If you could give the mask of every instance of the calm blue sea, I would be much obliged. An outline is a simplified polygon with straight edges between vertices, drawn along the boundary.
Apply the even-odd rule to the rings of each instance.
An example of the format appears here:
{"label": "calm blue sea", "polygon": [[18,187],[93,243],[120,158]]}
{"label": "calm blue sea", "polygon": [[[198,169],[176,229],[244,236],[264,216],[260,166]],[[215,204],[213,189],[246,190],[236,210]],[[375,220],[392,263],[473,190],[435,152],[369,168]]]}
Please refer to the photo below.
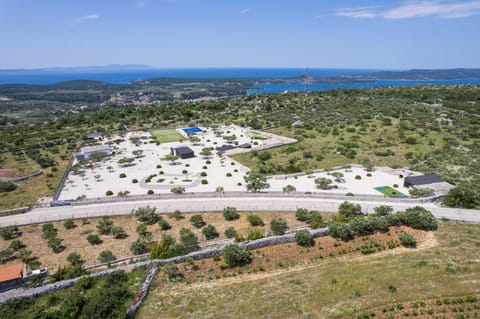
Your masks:
{"label": "calm blue sea", "polygon": [[[183,78],[282,78],[287,77],[300,76],[305,74],[305,69],[297,68],[196,68],[190,68],[186,69],[157,69],[121,71],[97,72],[73,71],[69,72],[54,70],[18,70],[14,71],[0,70],[0,84],[22,83],[23,84],[52,84],[65,81],[82,79],[87,80],[93,80],[117,84],[126,84],[132,81],[158,77]],[[344,69],[310,69],[309,74],[315,76],[329,76],[368,73],[376,70]]]}
{"label": "calm blue sea", "polygon": [[[309,84],[308,89],[314,91],[329,90],[341,88],[366,88],[394,86],[405,86],[428,85],[452,85],[471,84],[480,85],[480,79],[455,79],[453,80],[382,80],[363,83],[341,84]],[[289,91],[305,91],[304,83],[274,84],[259,83],[255,85],[259,89],[252,89],[247,91],[247,94],[270,93],[277,93]]]}
{"label": "calm blue sea", "polygon": [[[158,69],[115,71],[89,71],[75,70],[69,71],[61,70],[24,70],[18,71],[0,70],[0,84],[20,83],[25,84],[52,84],[65,81],[82,79],[100,81],[115,84],[126,84],[134,81],[158,77],[181,78],[282,78],[298,76],[302,76],[306,73],[304,68],[185,68],[183,69]],[[345,84],[309,84],[309,90],[327,90],[341,88],[366,88],[386,86],[404,86],[450,84],[480,84],[480,79],[457,79],[459,80],[413,81],[390,81],[384,80],[365,83]],[[304,83],[278,84],[270,84],[260,83],[256,85],[257,89],[248,90],[247,94],[268,93],[275,93],[287,91],[304,91]],[[363,69],[309,69],[309,76],[326,76],[349,75],[368,73],[381,70]]]}

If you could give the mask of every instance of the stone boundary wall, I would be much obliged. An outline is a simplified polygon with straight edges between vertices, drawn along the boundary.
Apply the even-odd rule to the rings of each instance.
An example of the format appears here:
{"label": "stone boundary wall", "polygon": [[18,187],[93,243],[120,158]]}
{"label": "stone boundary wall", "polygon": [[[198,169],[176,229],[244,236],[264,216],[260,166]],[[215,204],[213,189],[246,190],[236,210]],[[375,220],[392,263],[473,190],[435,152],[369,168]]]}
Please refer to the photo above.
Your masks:
{"label": "stone boundary wall", "polygon": [[[355,195],[351,196],[335,193],[322,192],[314,193],[296,193],[268,192],[263,191],[259,192],[221,192],[223,193],[211,192],[188,193],[180,194],[166,194],[144,195],[130,195],[126,197],[129,201],[157,200],[160,199],[176,199],[183,200],[191,198],[228,198],[249,197],[296,198],[308,198],[331,199],[350,201],[375,201],[384,202],[386,198],[382,195],[370,195],[366,194],[362,195]],[[97,204],[123,202],[127,199],[123,197],[104,197],[98,198],[86,199],[72,202],[72,205],[79,206],[93,204]],[[441,196],[431,196],[433,197],[417,198],[388,198],[388,202],[409,203],[424,203],[433,202]]]}
{"label": "stone boundary wall", "polygon": [[148,293],[152,283],[153,283],[156,277],[156,275],[158,271],[158,265],[154,264],[149,270],[145,279],[145,280],[142,285],[134,299],[133,303],[128,307],[127,314],[127,318],[131,319],[135,318],[137,312],[143,301],[146,297]]}
{"label": "stone boundary wall", "polygon": [[59,197],[66,181],[73,165],[74,159],[74,155],[72,155],[70,160],[67,166],[64,171],[63,175],[56,190],[53,200],[58,200]]}
{"label": "stone boundary wall", "polygon": [[[132,264],[104,270],[87,275],[57,282],[33,288],[26,289],[20,288],[0,293],[0,302],[4,302],[16,298],[25,298],[38,297],[50,293],[68,288],[72,286],[79,280],[84,277],[97,278],[105,276],[118,271],[129,271],[153,265],[157,267],[172,263],[178,264],[184,262],[189,256],[195,260],[200,260],[210,258],[216,255],[221,255],[225,247],[232,243],[225,241],[214,248],[208,248],[185,255],[161,260],[158,259],[143,261]],[[238,244],[249,250],[280,244],[294,242],[294,232],[279,236],[271,236],[256,240],[242,242]],[[314,237],[328,236],[328,228],[317,229],[309,230]]]}
{"label": "stone boundary wall", "polygon": [[26,206],[24,207],[16,208],[4,210],[0,210],[0,216],[6,216],[11,215],[24,213],[30,210],[30,207]]}
{"label": "stone boundary wall", "polygon": [[0,178],[0,181],[7,181],[18,182],[26,180],[37,176],[42,174],[43,172],[42,170],[38,170],[33,173],[29,175],[17,177],[18,178]]}

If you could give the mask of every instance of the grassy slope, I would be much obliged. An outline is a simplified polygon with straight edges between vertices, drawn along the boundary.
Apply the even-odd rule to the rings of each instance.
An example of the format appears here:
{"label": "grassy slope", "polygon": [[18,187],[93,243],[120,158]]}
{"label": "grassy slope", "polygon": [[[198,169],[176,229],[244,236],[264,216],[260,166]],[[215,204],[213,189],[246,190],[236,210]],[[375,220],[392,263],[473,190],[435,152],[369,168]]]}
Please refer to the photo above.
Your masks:
{"label": "grassy slope", "polygon": [[[359,258],[346,262],[342,257],[319,262],[310,268],[295,270],[265,278],[237,281],[204,287],[185,289],[178,293],[172,292],[161,295],[151,294],[146,301],[138,318],[154,318],[159,312],[166,318],[294,318],[342,318],[356,316],[361,310],[394,302],[402,302],[442,296],[466,295],[478,292],[478,282],[480,250],[480,225],[458,224],[442,222],[436,235],[439,245],[433,249],[390,255]],[[388,288],[389,284],[398,288],[393,294]]]}
{"label": "grassy slope", "polygon": [[[295,165],[304,170],[332,167],[355,163],[361,164],[365,160],[370,160],[374,166],[410,166],[405,156],[409,152],[416,154],[432,152],[436,149],[441,149],[445,143],[443,138],[451,135],[445,131],[434,135],[422,136],[418,134],[412,134],[417,140],[417,144],[411,145],[404,143],[397,135],[397,120],[392,121],[393,126],[383,126],[379,120],[369,120],[369,129],[362,132],[358,126],[356,132],[348,132],[340,130],[340,135],[322,134],[314,130],[305,130],[304,136],[308,137],[293,146],[295,151],[288,151],[293,149],[292,146],[284,146],[270,150],[272,158],[269,162],[277,172],[283,172],[279,167],[286,168],[290,159],[295,159]],[[360,145],[356,149],[357,155],[353,160],[335,152],[341,142],[352,141]],[[234,156],[243,164],[252,168],[257,167],[258,159],[250,153],[245,153]],[[269,129],[269,132],[290,137],[295,137],[295,129],[283,127]],[[392,156],[375,156],[375,151],[385,151],[388,148],[396,154]],[[379,139],[395,145],[389,146],[379,146]],[[304,152],[312,152],[313,158],[304,158]],[[324,158],[319,161],[315,158],[320,155]]]}

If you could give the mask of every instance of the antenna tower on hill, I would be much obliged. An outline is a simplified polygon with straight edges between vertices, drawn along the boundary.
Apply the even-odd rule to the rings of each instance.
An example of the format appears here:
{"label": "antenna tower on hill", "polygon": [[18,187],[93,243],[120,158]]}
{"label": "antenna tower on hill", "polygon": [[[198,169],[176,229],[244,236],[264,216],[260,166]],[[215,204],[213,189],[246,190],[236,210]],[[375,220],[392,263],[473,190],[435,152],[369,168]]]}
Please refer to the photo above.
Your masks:
{"label": "antenna tower on hill", "polygon": [[305,70],[305,74],[304,87],[305,93],[307,96],[309,88],[308,85],[309,70],[308,66]]}

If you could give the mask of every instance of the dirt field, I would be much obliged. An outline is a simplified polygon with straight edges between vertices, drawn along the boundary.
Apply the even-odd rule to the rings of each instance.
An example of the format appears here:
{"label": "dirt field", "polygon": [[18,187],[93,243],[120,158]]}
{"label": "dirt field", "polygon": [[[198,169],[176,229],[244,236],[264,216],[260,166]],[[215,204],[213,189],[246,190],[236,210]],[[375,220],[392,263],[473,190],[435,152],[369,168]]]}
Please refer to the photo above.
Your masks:
{"label": "dirt field", "polygon": [[[67,263],[66,258],[70,252],[78,252],[85,261],[85,267],[93,266],[99,263],[97,259],[100,252],[104,250],[111,250],[117,259],[126,258],[132,256],[129,248],[131,243],[137,239],[136,227],[139,223],[134,216],[112,218],[114,225],[123,227],[128,237],[124,239],[116,239],[111,236],[100,236],[103,241],[100,245],[91,245],[86,238],[89,233],[97,233],[96,224],[101,219],[90,219],[88,224],[83,225],[82,220],[75,220],[76,228],[69,230],[65,229],[62,222],[53,222],[54,226],[58,229],[58,238],[62,239],[62,245],[66,247],[64,251],[56,254],[48,247],[47,241],[41,237],[41,224],[23,226],[19,227],[22,234],[19,238],[35,256],[39,257],[42,267],[53,269]],[[246,218],[248,212],[240,212],[240,219],[233,221],[226,221],[221,213],[201,213],[205,222],[214,225],[220,235],[219,239],[225,239],[224,230],[232,225],[240,233],[248,232],[249,224]],[[262,227],[266,234],[270,231],[270,222],[273,218],[280,217],[286,219],[289,227],[305,226],[305,223],[297,221],[294,213],[257,212],[266,224]],[[188,220],[192,214],[184,214],[185,218],[178,221],[165,217],[172,227],[168,232],[178,238],[178,231],[183,227],[192,229],[201,243],[206,241],[201,229],[193,227]],[[152,233],[153,241],[160,240],[162,232],[158,224],[148,225],[148,231]],[[0,250],[9,246],[10,242],[0,239]],[[17,262],[13,259],[12,263]]]}

